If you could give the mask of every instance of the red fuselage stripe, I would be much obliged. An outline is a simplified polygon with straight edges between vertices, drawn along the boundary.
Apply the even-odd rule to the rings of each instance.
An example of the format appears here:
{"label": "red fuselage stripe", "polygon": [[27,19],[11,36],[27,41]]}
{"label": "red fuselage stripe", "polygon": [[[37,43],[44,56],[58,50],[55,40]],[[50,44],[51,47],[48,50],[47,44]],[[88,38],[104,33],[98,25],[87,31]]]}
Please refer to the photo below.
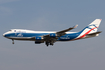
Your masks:
{"label": "red fuselage stripe", "polygon": [[98,28],[99,27],[95,27],[95,28],[93,28],[87,32],[83,35],[76,39],[75,40],[82,38],[86,36],[86,34],[88,34],[93,30],[96,28]]}

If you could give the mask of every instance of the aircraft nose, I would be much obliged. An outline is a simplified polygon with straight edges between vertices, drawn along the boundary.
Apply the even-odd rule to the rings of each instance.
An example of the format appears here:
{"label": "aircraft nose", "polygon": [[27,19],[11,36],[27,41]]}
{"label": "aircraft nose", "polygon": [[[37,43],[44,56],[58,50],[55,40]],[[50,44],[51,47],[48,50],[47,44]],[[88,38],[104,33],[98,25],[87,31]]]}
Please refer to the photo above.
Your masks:
{"label": "aircraft nose", "polygon": [[5,37],[5,34],[3,34],[3,37]]}

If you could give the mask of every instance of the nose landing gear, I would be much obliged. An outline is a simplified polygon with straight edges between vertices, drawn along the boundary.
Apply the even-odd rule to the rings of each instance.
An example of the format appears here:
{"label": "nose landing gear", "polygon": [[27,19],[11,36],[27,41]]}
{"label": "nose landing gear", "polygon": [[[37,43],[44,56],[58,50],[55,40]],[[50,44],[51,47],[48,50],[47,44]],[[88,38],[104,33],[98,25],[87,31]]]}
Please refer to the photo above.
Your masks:
{"label": "nose landing gear", "polygon": [[12,40],[12,44],[14,44],[14,40]]}

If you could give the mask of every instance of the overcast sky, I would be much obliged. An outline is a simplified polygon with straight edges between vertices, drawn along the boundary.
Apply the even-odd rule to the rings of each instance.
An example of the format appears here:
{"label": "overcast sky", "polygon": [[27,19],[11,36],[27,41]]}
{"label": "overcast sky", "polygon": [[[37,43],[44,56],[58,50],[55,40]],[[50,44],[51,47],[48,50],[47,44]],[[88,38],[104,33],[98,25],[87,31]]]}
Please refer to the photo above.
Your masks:
{"label": "overcast sky", "polygon": [[[0,70],[105,70],[105,31],[104,33],[105,27],[105,0],[0,0],[0,48]],[[56,42],[54,46],[52,47],[53,46],[46,47],[45,44],[36,45],[33,41],[15,41],[15,44],[13,45],[11,40],[3,37],[2,34],[6,32],[11,29],[17,28],[22,29],[27,29],[34,30],[38,31],[38,30],[42,31],[46,30],[47,31],[59,31],[73,26],[77,24],[80,25],[75,29],[71,31],[79,31],[89,24],[97,18],[102,20],[101,24],[98,30],[103,32],[97,37],[75,41],[65,42]]]}

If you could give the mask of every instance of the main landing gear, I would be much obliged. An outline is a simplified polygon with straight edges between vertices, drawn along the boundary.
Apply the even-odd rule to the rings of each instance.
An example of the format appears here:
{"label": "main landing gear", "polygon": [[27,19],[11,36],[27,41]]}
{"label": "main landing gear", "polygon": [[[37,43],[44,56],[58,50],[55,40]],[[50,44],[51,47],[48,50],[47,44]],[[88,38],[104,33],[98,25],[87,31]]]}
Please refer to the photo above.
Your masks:
{"label": "main landing gear", "polygon": [[52,45],[53,47],[54,44],[50,42],[46,42],[46,44],[45,42],[46,46]]}
{"label": "main landing gear", "polygon": [[14,44],[14,40],[12,38],[12,44]]}
{"label": "main landing gear", "polygon": [[46,45],[49,46],[49,42],[46,42]]}

